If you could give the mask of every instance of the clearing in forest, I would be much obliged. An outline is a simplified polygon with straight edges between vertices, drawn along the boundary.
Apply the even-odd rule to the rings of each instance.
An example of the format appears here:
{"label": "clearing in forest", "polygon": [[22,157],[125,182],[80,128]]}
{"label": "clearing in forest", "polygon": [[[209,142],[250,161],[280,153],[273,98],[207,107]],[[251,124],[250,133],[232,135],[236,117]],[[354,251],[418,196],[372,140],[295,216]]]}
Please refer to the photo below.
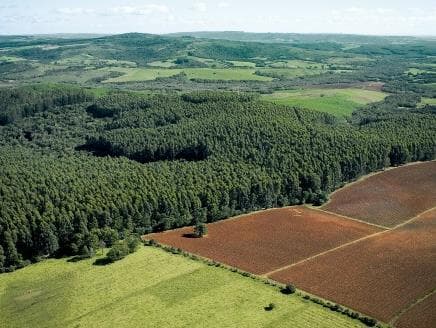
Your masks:
{"label": "clearing in forest", "polygon": [[270,95],[264,95],[261,99],[275,103],[285,105],[302,107],[310,109],[329,113],[339,117],[350,116],[352,112],[366,104],[383,100],[387,94],[382,92],[357,88],[352,88],[326,89],[308,89],[284,91],[276,92]]}

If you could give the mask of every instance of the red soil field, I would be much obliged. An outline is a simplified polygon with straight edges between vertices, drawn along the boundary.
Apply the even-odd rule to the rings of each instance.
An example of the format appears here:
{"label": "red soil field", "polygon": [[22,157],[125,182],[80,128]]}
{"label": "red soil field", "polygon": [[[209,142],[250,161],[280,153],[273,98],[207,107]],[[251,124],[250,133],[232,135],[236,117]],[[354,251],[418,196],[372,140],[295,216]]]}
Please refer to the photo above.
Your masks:
{"label": "red soil field", "polygon": [[434,328],[436,325],[436,295],[435,293],[419,303],[403,314],[395,324],[394,326],[398,328],[411,328],[409,327],[418,328]]}
{"label": "red soil field", "polygon": [[385,322],[392,320],[394,316],[417,300],[430,293],[436,286],[436,209],[427,212],[406,225],[357,242],[275,273],[270,278],[285,283],[294,283],[297,287],[319,296],[350,307]]}
{"label": "red soil field", "polygon": [[241,216],[236,218],[208,224],[208,235],[202,238],[187,238],[186,234],[192,233],[192,227],[183,228],[165,232],[146,235],[144,239],[153,239],[161,243],[175,247],[205,257],[257,274],[263,274],[348,242],[382,230],[379,228],[300,206],[268,210]]}
{"label": "red soil field", "polygon": [[436,161],[409,165],[393,169],[367,177],[362,180],[345,187],[332,194],[330,202],[323,206],[323,209],[332,212],[388,227],[393,227],[409,219],[414,217],[427,210],[436,206]]}

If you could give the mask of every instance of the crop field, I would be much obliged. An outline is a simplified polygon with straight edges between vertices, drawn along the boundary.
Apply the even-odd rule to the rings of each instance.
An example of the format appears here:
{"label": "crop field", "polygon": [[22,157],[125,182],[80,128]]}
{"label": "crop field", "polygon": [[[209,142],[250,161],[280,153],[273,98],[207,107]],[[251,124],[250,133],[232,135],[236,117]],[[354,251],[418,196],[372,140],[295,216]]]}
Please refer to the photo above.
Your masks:
{"label": "crop field", "polygon": [[432,292],[436,285],[436,238],[436,209],[421,215],[415,220],[399,228],[377,234],[373,236],[320,256],[273,274],[271,278],[278,281],[287,283],[292,282],[298,287],[320,296],[351,307],[381,320],[388,322],[404,309],[417,300]]}
{"label": "crop field", "polygon": [[[208,266],[204,263],[171,254],[159,249],[148,247],[141,247],[137,252],[118,262],[104,266],[91,265],[95,259],[69,263],[66,259],[51,259],[12,273],[0,275],[0,326],[9,328],[38,327],[202,327],[295,327],[299,328],[312,327],[334,328],[341,327],[363,327],[362,323],[295,296],[283,295],[276,288],[229,271],[225,269]],[[277,307],[272,311],[265,311],[264,307],[273,302]]]}
{"label": "crop field", "polygon": [[206,68],[195,68],[173,69],[162,69],[126,68],[119,67],[115,68],[108,67],[101,70],[110,71],[114,71],[124,73],[125,75],[118,77],[105,80],[104,83],[110,83],[129,82],[153,80],[159,77],[170,77],[184,72],[189,79],[220,80],[248,80],[267,81],[271,81],[272,78],[263,76],[255,75],[255,70],[246,68],[231,68],[227,69],[223,68],[216,69]]}
{"label": "crop field", "polygon": [[154,239],[158,242],[176,247],[233,266],[258,274],[264,274],[345,243],[379,231],[381,230],[376,227],[307,208],[300,206],[290,208],[274,209],[241,216],[234,219],[216,222],[208,225],[208,235],[203,238],[189,238],[192,231],[190,227],[145,236],[146,239]]}
{"label": "crop field", "polygon": [[414,306],[402,315],[400,316],[399,320],[395,322],[395,327],[402,328],[407,328],[411,327],[416,328],[434,328],[436,321],[436,293],[433,293],[423,301]]}
{"label": "crop field", "polygon": [[359,219],[372,223],[388,227],[392,227],[403,222],[436,205],[436,161],[410,165],[379,173],[347,186],[332,194],[330,202],[323,206],[324,210]]}
{"label": "crop field", "polygon": [[264,95],[262,99],[279,104],[294,106],[299,106],[310,109],[329,113],[339,117],[350,116],[352,112],[364,105],[369,103],[381,101],[386,97],[385,93],[377,91],[354,88],[348,88],[344,89],[308,89],[284,91],[276,92],[270,95]]}

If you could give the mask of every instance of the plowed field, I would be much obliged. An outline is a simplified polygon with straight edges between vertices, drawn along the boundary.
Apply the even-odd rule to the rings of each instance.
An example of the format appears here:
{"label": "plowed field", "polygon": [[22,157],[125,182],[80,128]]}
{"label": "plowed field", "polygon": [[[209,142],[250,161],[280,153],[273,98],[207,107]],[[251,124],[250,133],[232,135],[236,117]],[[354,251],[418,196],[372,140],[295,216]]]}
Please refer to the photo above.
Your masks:
{"label": "plowed field", "polygon": [[381,231],[379,228],[300,206],[268,210],[241,216],[237,218],[208,224],[208,236],[201,238],[190,238],[192,227],[184,228],[166,232],[147,235],[145,239],[154,239],[161,243],[169,245],[257,274],[263,274],[322,252],[373,233]]}
{"label": "plowed field", "polygon": [[428,162],[404,166],[373,175],[355,183],[349,185],[332,194],[330,202],[323,207],[324,210],[359,219],[372,223],[382,225],[388,227],[393,227],[409,219],[414,217],[436,205],[436,161]]}
{"label": "plowed field", "polygon": [[396,323],[394,327],[403,328],[411,328],[409,327],[418,328],[434,328],[436,325],[436,293],[434,293],[420,303],[416,305],[402,315]]}
{"label": "plowed field", "polygon": [[422,215],[412,222],[400,228],[385,232],[313,259],[276,273],[270,277],[275,280],[286,283],[291,282],[299,287],[312,293],[350,307],[384,321],[389,322],[397,313],[406,308],[416,300],[426,295],[434,289],[436,285],[436,209]]}

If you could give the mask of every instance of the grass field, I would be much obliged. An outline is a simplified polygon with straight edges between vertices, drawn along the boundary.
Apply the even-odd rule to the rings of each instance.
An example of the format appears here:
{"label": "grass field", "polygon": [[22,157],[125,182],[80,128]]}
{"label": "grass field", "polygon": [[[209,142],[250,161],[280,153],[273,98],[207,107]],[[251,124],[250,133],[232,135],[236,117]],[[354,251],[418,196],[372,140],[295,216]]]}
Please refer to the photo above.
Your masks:
{"label": "grass field", "polygon": [[[159,327],[324,327],[363,327],[359,322],[307,301],[297,296],[282,295],[276,288],[237,274],[221,268],[212,267],[180,256],[176,256],[159,249],[142,247],[137,252],[118,262],[105,266],[92,266],[93,260],[70,263],[63,259],[57,260],[51,259],[11,273],[0,275],[0,315],[2,327]],[[264,307],[273,302],[277,307],[271,311],[265,311]]]}
{"label": "grass field", "polygon": [[8,63],[15,62],[23,60],[24,59],[18,58],[20,57],[10,56],[6,56],[2,55],[1,57],[0,55],[0,63]]}
{"label": "grass field", "polygon": [[276,92],[270,95],[264,95],[262,99],[279,104],[294,106],[298,106],[311,109],[329,113],[339,117],[350,116],[353,111],[366,104],[383,100],[386,96],[386,94],[381,92],[354,88],[349,88],[347,89],[308,89],[285,91]]}
{"label": "grass field", "polygon": [[436,106],[436,98],[427,98],[423,97],[421,100],[420,104],[419,105],[420,107],[424,107],[425,105],[429,105]]}
{"label": "grass field", "polygon": [[237,67],[252,67],[252,68],[256,67],[256,64],[252,62],[244,61],[227,61],[230,63],[234,66]]}
{"label": "grass field", "polygon": [[104,68],[101,70],[110,71],[115,71],[124,73],[125,75],[118,77],[109,79],[103,82],[106,83],[129,82],[153,80],[159,77],[170,77],[184,72],[189,79],[221,80],[246,80],[269,81],[273,78],[255,75],[255,69],[235,68],[226,69],[220,68],[216,69],[206,68],[196,68],[174,69],[155,69],[133,68]]}

